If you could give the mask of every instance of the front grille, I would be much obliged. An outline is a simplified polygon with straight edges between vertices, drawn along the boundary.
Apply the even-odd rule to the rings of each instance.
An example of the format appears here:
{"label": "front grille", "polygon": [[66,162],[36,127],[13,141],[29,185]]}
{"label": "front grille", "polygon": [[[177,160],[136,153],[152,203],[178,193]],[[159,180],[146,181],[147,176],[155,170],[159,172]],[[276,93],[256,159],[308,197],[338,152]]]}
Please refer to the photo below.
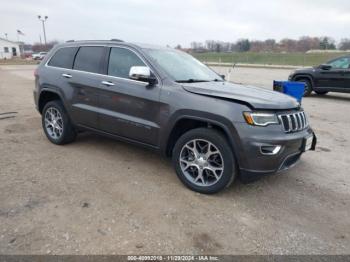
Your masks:
{"label": "front grille", "polygon": [[302,111],[299,112],[286,114],[283,114],[279,115],[279,119],[280,119],[285,132],[288,133],[300,131],[308,127],[308,121],[306,116],[304,112]]}

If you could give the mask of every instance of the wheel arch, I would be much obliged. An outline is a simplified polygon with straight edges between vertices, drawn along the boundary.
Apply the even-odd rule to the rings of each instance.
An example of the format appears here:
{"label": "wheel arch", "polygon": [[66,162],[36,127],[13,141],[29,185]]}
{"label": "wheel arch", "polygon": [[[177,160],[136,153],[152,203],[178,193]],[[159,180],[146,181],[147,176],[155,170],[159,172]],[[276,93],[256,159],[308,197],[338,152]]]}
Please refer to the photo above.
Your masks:
{"label": "wheel arch", "polygon": [[41,114],[46,104],[51,101],[56,100],[60,100],[64,106],[64,99],[63,99],[61,94],[55,90],[49,89],[50,88],[46,88],[42,90],[41,89],[38,100],[38,109],[40,113]]}
{"label": "wheel arch", "polygon": [[302,79],[306,79],[310,81],[312,85],[312,88],[314,88],[314,79],[312,75],[308,74],[297,74],[297,75],[293,77],[294,82],[295,81],[298,81]]}
{"label": "wheel arch", "polygon": [[238,139],[237,137],[238,135],[234,127],[231,123],[229,125],[229,120],[218,119],[214,119],[210,117],[197,116],[191,115],[184,115],[177,118],[172,123],[167,136],[166,137],[163,142],[162,149],[163,153],[169,158],[172,154],[172,150],[176,142],[182,135],[190,130],[201,127],[212,128],[222,133],[227,140],[232,151],[239,165],[240,160]]}

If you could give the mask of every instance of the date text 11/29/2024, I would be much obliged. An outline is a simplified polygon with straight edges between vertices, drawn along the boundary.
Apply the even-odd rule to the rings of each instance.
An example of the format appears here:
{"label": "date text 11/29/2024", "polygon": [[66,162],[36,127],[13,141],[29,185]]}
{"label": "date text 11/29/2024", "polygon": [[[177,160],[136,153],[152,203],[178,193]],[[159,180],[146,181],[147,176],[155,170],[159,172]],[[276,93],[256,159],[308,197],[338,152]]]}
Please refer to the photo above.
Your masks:
{"label": "date text 11/29/2024", "polygon": [[140,256],[128,256],[127,259],[129,261],[220,261],[219,257],[217,256],[197,255],[199,256],[185,255],[164,255],[166,256],[158,255],[142,255]]}

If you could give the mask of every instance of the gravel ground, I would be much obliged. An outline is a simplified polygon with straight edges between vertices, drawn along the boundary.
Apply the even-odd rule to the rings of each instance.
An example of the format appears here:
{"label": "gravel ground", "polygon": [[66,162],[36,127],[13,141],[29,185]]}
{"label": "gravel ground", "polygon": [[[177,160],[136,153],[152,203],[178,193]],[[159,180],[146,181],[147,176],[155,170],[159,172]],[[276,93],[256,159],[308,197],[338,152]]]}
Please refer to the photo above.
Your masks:
{"label": "gravel ground", "polygon": [[[34,109],[32,93],[33,85],[33,66],[0,66],[0,113],[15,111],[11,118],[0,118],[0,254],[215,254],[348,254],[350,249],[350,178],[349,174],[350,144],[350,94],[332,94],[322,97],[316,95],[305,99],[303,103],[319,140],[317,151],[306,153],[295,168],[282,174],[264,178],[252,184],[244,185],[238,182],[226,190],[214,196],[201,195],[185,188],[176,177],[169,161],[150,151],[88,133],[79,136],[75,143],[64,146],[55,146],[46,139],[41,129],[40,116]],[[270,88],[272,79],[286,79],[290,70],[236,68],[231,75],[231,81],[253,84]]]}

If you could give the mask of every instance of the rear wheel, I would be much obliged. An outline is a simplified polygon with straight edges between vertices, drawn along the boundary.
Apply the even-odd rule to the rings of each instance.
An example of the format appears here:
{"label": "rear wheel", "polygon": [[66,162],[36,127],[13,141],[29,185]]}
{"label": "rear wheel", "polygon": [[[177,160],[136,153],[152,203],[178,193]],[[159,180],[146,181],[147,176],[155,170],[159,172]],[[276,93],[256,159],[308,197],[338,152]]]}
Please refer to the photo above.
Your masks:
{"label": "rear wheel", "polygon": [[328,91],[315,91],[316,94],[320,95],[324,95],[328,93]]}
{"label": "rear wheel", "polygon": [[44,108],[42,112],[42,125],[45,133],[48,139],[54,144],[61,145],[69,143],[75,140],[76,136],[76,132],[67,114],[61,101],[55,100],[47,103]]}
{"label": "rear wheel", "polygon": [[236,175],[236,168],[234,156],[226,138],[218,131],[207,128],[198,128],[190,131],[181,136],[177,142],[174,148],[172,157],[174,166],[179,179],[188,187],[193,190],[201,193],[210,194],[216,193],[228,186],[232,183]]}
{"label": "rear wheel", "polygon": [[308,96],[312,93],[313,89],[313,88],[312,84],[310,80],[305,78],[303,78],[296,81],[305,83],[304,95],[303,95],[304,97]]}

